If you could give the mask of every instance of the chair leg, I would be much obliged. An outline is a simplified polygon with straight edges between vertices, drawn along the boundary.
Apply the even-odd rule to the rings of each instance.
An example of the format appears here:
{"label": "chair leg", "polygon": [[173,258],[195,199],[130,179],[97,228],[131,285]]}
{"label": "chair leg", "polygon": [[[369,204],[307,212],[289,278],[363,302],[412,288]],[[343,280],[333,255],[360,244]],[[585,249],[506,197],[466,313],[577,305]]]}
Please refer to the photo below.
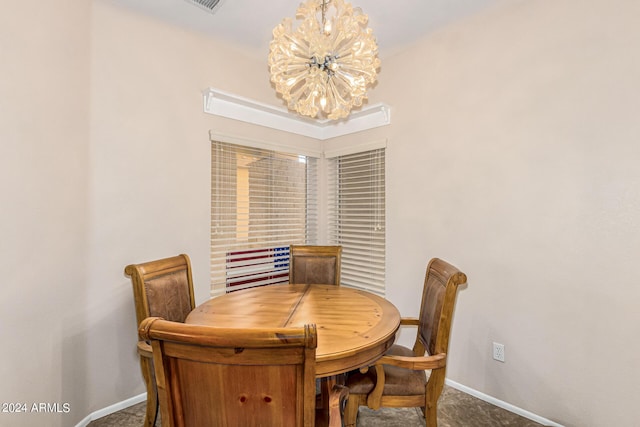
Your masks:
{"label": "chair leg", "polygon": [[444,369],[433,369],[427,383],[426,392],[425,407],[423,408],[426,425],[428,427],[437,427],[437,403],[444,387],[444,379],[445,373]]}
{"label": "chair leg", "polygon": [[155,376],[153,370],[153,366],[152,359],[145,357],[140,357],[140,362],[143,379],[144,379],[147,391],[147,398],[146,411],[144,423],[144,427],[155,427],[158,411],[158,401],[157,388],[155,382]]}
{"label": "chair leg", "polygon": [[361,398],[364,396],[358,395],[354,395],[350,394],[346,401],[346,405],[344,411],[343,417],[344,427],[356,427],[357,421],[358,410],[361,405],[366,405],[366,394],[364,399]]}
{"label": "chair leg", "polygon": [[437,427],[437,410],[434,408],[428,408],[425,412],[425,422],[427,427]]}

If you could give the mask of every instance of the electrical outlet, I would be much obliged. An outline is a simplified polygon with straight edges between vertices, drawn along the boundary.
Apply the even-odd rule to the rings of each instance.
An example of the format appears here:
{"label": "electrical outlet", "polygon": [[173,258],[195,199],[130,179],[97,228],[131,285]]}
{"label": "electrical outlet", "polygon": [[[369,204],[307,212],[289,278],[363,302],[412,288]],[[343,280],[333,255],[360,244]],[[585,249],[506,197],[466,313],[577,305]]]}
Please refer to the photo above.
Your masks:
{"label": "electrical outlet", "polygon": [[505,362],[505,349],[504,345],[499,343],[493,342],[493,359],[501,362]]}

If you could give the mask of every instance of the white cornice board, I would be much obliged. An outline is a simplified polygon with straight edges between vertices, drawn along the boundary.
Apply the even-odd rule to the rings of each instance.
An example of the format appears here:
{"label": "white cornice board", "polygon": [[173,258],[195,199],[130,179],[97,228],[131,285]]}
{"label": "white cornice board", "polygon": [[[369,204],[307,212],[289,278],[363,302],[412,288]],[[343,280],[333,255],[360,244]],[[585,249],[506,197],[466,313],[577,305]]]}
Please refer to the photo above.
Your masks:
{"label": "white cornice board", "polygon": [[320,140],[324,140],[386,125],[391,124],[391,109],[385,104],[381,103],[369,106],[357,111],[352,112],[347,119],[338,121],[324,120],[318,120],[302,117],[291,113],[285,109],[276,107],[212,88],[203,90],[204,112],[215,115],[314,138]]}

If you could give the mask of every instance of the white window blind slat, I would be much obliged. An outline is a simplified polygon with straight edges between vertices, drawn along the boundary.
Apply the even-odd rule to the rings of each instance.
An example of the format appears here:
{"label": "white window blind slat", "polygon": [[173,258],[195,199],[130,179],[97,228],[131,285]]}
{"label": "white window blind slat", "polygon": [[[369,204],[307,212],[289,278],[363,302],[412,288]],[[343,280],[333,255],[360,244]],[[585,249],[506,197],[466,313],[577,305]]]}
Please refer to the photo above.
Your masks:
{"label": "white window blind slat", "polygon": [[267,278],[269,279],[260,280],[247,284],[239,285],[235,285],[233,288],[234,291],[245,289],[253,287],[262,286],[273,284],[282,283],[282,280],[278,278]]}
{"label": "white window blind slat", "polygon": [[282,269],[275,269],[272,264],[270,269],[267,265],[264,265],[259,268],[254,268],[250,267],[244,268],[237,268],[230,269],[231,274],[228,272],[227,277],[228,282],[232,285],[239,282],[246,281],[248,275],[253,279],[271,278],[279,273],[288,273],[288,268]]}
{"label": "white window blind slat", "polygon": [[384,296],[385,290],[385,148],[379,149],[333,157],[328,160],[329,169],[328,184],[329,191],[328,210],[328,239],[330,244],[343,246],[341,265],[341,284],[367,290]]}

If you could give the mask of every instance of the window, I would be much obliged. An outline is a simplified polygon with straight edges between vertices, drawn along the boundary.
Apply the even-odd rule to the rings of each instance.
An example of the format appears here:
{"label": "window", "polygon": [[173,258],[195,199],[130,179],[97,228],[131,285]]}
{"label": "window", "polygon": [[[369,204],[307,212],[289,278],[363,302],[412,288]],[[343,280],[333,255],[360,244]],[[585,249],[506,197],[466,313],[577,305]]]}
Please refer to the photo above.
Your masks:
{"label": "window", "polygon": [[328,161],[329,197],[328,212],[329,216],[328,231],[329,244],[342,245],[341,284],[367,290],[384,296],[385,286],[385,148],[378,148],[368,151],[332,157]]}
{"label": "window", "polygon": [[248,147],[222,142],[212,141],[211,260],[212,294],[274,283],[288,282],[288,252],[290,244],[317,244],[317,158]]}

